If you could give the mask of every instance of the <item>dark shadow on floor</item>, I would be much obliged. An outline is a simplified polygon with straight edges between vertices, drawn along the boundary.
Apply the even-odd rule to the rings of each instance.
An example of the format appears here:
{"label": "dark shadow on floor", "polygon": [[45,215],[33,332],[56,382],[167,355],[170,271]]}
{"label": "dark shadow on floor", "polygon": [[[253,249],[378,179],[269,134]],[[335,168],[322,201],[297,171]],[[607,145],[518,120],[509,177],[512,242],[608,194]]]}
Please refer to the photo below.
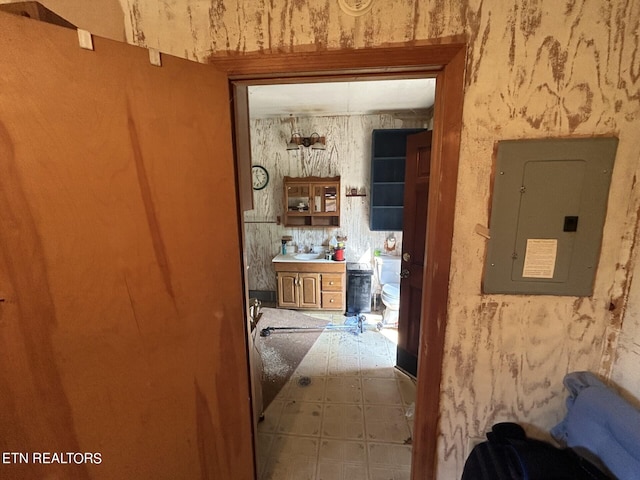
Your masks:
{"label": "dark shadow on floor", "polygon": [[[328,320],[312,317],[292,310],[269,308],[263,308],[261,317],[257,325],[258,332],[255,345],[262,359],[262,376],[263,406],[265,410],[289,379],[304,357],[322,332],[323,328],[328,324]],[[269,336],[260,336],[260,331],[268,327],[275,327],[276,329],[284,327],[306,327],[310,330],[283,331],[277,330],[271,331]]]}

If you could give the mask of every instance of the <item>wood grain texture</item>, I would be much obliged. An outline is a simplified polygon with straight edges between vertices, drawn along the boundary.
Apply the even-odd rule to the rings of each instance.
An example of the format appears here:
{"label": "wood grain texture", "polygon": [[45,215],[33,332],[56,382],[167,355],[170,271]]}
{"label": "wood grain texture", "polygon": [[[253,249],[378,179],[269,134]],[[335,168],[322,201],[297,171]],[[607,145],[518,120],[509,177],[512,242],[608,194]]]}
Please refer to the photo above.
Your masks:
{"label": "wood grain texture", "polygon": [[[441,430],[440,460],[449,466],[443,468],[452,478],[460,475],[469,437],[482,436],[496,421],[515,420],[524,423],[533,435],[544,436],[565,412],[562,378],[567,371],[590,370],[610,375],[606,360],[614,346],[616,316],[609,309],[609,303],[623,304],[622,292],[633,273],[626,268],[630,245],[624,238],[635,229],[637,194],[633,178],[638,166],[631,151],[638,148],[638,141],[631,133],[640,116],[637,103],[638,79],[619,68],[623,64],[637,64],[638,60],[628,47],[635,35],[626,35],[626,43],[618,34],[637,24],[640,11],[626,2],[618,2],[609,9],[589,2],[578,2],[563,13],[544,1],[544,7],[531,4],[503,10],[485,4],[476,19],[478,36],[468,57],[465,111],[452,267],[447,348],[450,360],[444,364]],[[507,138],[528,138],[595,134],[619,135],[622,146],[618,151],[594,296],[587,298],[533,296],[489,296],[481,294],[480,287],[485,240],[472,234],[475,223],[488,224],[489,189],[495,141]]]}
{"label": "wood grain texture", "polygon": [[0,419],[2,452],[101,452],[101,465],[0,465],[1,478],[254,478],[246,352],[233,346],[245,345],[240,251],[221,255],[215,245],[239,243],[238,223],[226,77],[209,67],[164,56],[162,69],[150,65],[146,50],[96,38],[94,53],[79,49],[75,31],[0,13],[0,64],[0,286],[4,300],[0,305]]}
{"label": "wood grain texture", "polygon": [[[459,478],[469,438],[480,436],[496,421],[515,418],[543,434],[563,413],[562,377],[568,370],[589,369],[611,375],[619,336],[627,314],[640,310],[640,301],[626,294],[634,272],[626,268],[635,239],[638,200],[637,173],[640,62],[637,49],[640,6],[632,1],[558,3],[548,0],[526,2],[470,1],[451,4],[437,0],[423,1],[376,2],[372,13],[358,20],[342,14],[330,0],[308,3],[281,0],[267,3],[225,1],[218,13],[214,35],[198,35],[198,43],[174,41],[168,25],[151,33],[168,49],[196,51],[196,58],[204,59],[212,53],[268,51],[292,51],[307,45],[311,51],[332,48],[360,48],[397,41],[464,35],[468,38],[464,112],[449,298],[436,300],[448,303],[448,329],[443,374],[438,479]],[[491,174],[494,144],[497,140],[595,134],[617,134],[620,140],[594,294],[591,298],[511,296],[483,296],[480,289],[485,244],[482,238],[472,233],[476,223],[488,224]],[[632,388],[638,375],[625,371],[625,383]],[[313,29],[317,13],[327,28]],[[135,5],[155,8],[155,3],[137,0]],[[254,9],[261,11],[254,18],[246,14]],[[617,306],[612,315],[609,311],[611,301]],[[627,361],[637,357],[632,348]]]}
{"label": "wood grain texture", "polygon": [[[468,38],[464,108],[449,297],[435,300],[448,304],[448,327],[442,388],[438,479],[459,478],[469,438],[480,436],[496,421],[514,418],[542,435],[564,412],[562,376],[571,369],[591,369],[613,377],[638,398],[639,373],[627,369],[638,362],[637,335],[633,320],[640,309],[640,298],[632,290],[637,263],[633,260],[640,198],[637,180],[640,138],[637,134],[640,117],[640,63],[639,52],[640,4],[631,0],[613,0],[609,2],[535,0],[505,2],[497,0],[446,2],[439,0],[376,1],[372,12],[358,19],[344,15],[333,0],[302,2],[294,0],[225,0],[170,2],[127,0],[127,39],[133,43],[155,46],[183,57],[205,61],[212,55],[307,49],[309,57],[330,48],[356,49],[408,40],[424,41],[459,35]],[[620,138],[594,294],[590,298],[483,295],[480,288],[485,251],[484,240],[472,232],[477,223],[488,225],[494,143],[503,139],[614,134]],[[282,234],[274,232],[271,238],[274,243]]]}

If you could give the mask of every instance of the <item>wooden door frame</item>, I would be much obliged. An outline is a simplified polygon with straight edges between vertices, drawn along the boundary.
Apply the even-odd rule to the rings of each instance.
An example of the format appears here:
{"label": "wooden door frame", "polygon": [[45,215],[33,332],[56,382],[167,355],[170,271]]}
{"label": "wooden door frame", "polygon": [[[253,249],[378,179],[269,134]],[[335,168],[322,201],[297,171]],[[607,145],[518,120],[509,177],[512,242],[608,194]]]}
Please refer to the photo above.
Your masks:
{"label": "wooden door frame", "polygon": [[[287,78],[300,77],[331,76],[335,77],[360,75],[434,73],[436,78],[436,91],[427,223],[426,258],[423,279],[422,317],[418,358],[418,376],[413,440],[411,480],[436,478],[440,397],[449,288],[449,281],[461,132],[466,46],[460,37],[433,41],[400,43],[387,46],[349,50],[302,51],[213,56],[208,61],[216,67],[226,72],[230,80],[263,80],[267,83],[285,83]],[[248,166],[237,164],[240,194]]]}

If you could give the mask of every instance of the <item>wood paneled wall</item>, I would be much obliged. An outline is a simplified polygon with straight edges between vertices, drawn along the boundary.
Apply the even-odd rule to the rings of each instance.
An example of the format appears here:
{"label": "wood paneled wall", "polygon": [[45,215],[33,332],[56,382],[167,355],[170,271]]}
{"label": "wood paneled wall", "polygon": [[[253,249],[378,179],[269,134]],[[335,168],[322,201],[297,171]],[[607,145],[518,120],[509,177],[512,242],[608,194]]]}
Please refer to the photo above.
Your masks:
{"label": "wood paneled wall", "polygon": [[[314,245],[328,245],[331,236],[339,233],[348,237],[346,253],[347,261],[371,263],[375,248],[384,249],[385,238],[394,234],[398,243],[396,249],[400,253],[402,232],[372,232],[369,228],[370,177],[371,157],[371,131],[376,129],[427,127],[428,118],[408,120],[405,115],[379,114],[369,115],[299,117],[285,117],[252,119],[251,126],[252,163],[266,166],[270,177],[269,184],[265,189],[254,192],[254,209],[245,213],[245,227],[249,273],[249,289],[276,291],[276,277],[271,261],[280,251],[282,235],[293,236],[293,242],[302,248]],[[320,176],[327,177],[340,175],[341,179],[340,203],[341,207],[341,226],[337,228],[287,228],[276,224],[277,216],[283,217],[283,176]],[[301,149],[296,151],[286,151],[286,145],[294,131],[309,135],[314,131],[327,138],[326,150]],[[346,187],[362,189],[367,193],[367,197],[346,197]]]}
{"label": "wood paneled wall", "polygon": [[[497,0],[449,2],[434,0],[375,1],[371,13],[355,19],[342,13],[336,1],[298,2],[294,0],[257,1],[231,0],[204,2],[190,1],[157,9],[157,3],[149,0],[128,0],[133,15],[128,29],[130,41],[157,42],[163,49],[203,61],[214,53],[329,48],[352,48],[464,34],[468,40],[465,101],[450,289],[449,308],[445,364],[443,374],[438,479],[459,478],[470,438],[481,436],[497,420],[519,420],[541,435],[563,415],[565,394],[561,379],[567,371],[586,369],[610,375],[617,355],[617,337],[630,312],[640,312],[640,301],[632,295],[627,305],[627,294],[634,272],[629,261],[634,243],[640,194],[635,177],[638,172],[640,101],[640,58],[637,51],[640,4],[623,0],[607,2],[537,0],[505,2]],[[481,284],[486,242],[473,231],[477,223],[488,225],[491,181],[495,142],[504,139],[597,135],[617,135],[620,139],[594,295],[588,298],[535,296],[482,295]],[[625,373],[629,389],[638,384],[638,374]]]}

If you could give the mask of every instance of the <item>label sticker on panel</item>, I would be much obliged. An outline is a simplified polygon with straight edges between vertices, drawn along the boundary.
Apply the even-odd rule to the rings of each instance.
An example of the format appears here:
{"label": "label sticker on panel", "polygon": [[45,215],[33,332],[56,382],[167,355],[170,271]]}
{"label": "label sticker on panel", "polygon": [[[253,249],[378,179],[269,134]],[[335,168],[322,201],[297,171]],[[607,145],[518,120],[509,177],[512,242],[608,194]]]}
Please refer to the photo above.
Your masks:
{"label": "label sticker on panel", "polygon": [[523,269],[522,277],[527,278],[540,278],[551,279],[554,275],[557,253],[558,239],[527,239],[527,243]]}

